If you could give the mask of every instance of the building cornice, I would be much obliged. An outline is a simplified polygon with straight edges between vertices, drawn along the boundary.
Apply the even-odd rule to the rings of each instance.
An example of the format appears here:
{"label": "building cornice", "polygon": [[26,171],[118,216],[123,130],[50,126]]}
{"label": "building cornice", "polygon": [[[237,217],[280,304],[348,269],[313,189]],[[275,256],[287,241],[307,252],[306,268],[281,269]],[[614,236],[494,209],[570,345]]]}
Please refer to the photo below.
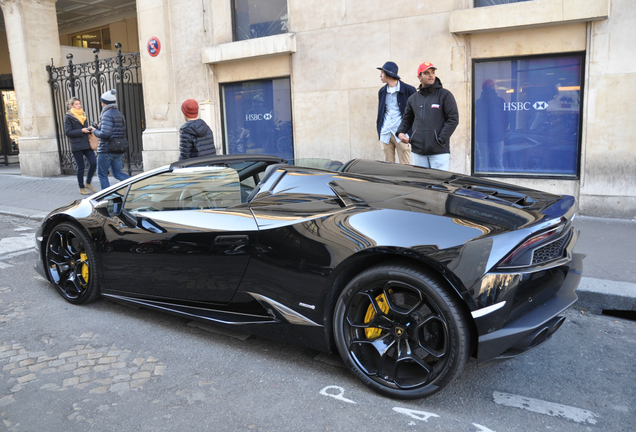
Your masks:
{"label": "building cornice", "polygon": [[478,33],[541,27],[559,24],[567,24],[603,20],[609,18],[610,12],[610,0],[535,0],[530,1],[452,11],[449,20],[449,28],[451,33],[458,34]]}

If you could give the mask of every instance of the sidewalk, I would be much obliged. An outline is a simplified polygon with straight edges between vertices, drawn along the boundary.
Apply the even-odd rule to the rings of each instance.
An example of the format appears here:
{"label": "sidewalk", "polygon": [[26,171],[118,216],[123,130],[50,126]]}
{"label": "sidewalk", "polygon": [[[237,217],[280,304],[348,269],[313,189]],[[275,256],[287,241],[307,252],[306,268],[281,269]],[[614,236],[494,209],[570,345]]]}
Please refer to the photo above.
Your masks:
{"label": "sidewalk", "polygon": [[[580,230],[580,236],[574,252],[585,253],[583,277],[578,289],[579,300],[576,306],[597,313],[607,310],[612,311],[629,311],[636,312],[636,248],[634,244],[636,240],[636,220],[621,220],[617,219],[577,216],[573,224]],[[21,176],[18,163],[7,166],[0,164],[0,214],[42,220],[50,211],[76,200],[86,197],[80,194],[75,176],[63,176],[40,178]],[[114,179],[110,179],[111,185],[118,182]],[[95,177],[94,184],[97,188],[99,184]]]}

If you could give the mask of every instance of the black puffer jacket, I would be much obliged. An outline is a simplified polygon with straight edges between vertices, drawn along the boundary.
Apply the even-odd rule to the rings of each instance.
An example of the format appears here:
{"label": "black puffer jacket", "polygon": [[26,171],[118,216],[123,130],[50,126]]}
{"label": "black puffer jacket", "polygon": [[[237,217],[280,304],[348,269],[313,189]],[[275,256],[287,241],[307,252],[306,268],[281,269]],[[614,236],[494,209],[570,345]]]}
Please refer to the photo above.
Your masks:
{"label": "black puffer jacket", "polygon": [[216,154],[216,150],[214,145],[213,134],[209,126],[201,119],[188,121],[180,127],[180,144],[179,148],[180,152],[179,160],[189,159],[191,158]]}
{"label": "black puffer jacket", "polygon": [[412,129],[410,136],[411,151],[417,154],[428,155],[450,153],[450,137],[457,127],[459,118],[458,109],[455,99],[451,92],[443,88],[440,80],[437,77],[433,84],[424,88],[420,86],[417,92],[408,99],[402,122],[396,134],[405,133]]}
{"label": "black puffer jacket", "polygon": [[88,138],[88,134],[83,133],[81,129],[88,127],[88,120],[85,120],[83,126],[80,122],[73,114],[66,113],[64,125],[65,133],[70,139],[69,140],[72,152],[77,151],[86,150],[90,148]]}

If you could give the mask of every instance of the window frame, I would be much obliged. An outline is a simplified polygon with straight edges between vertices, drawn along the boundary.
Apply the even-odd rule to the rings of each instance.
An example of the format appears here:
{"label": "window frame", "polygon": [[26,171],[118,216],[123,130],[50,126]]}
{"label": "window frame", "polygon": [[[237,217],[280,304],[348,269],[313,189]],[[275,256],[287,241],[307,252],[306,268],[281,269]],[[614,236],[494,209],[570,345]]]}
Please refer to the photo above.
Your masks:
{"label": "window frame", "polygon": [[[241,84],[254,82],[273,81],[281,79],[287,79],[289,86],[289,108],[291,129],[292,147],[292,159],[294,158],[296,149],[294,139],[294,124],[293,120],[294,116],[292,98],[292,83],[291,76],[287,75],[281,75],[283,76],[278,76],[244,80],[219,83],[219,88],[220,106],[222,142],[223,154],[230,155],[239,155],[244,153],[230,153],[229,149],[230,145],[227,138],[228,134],[226,106],[225,86],[237,84]],[[273,152],[272,155],[277,156]]]}
{"label": "window frame", "polygon": [[[527,55],[487,58],[472,59],[471,84],[471,167],[471,175],[478,177],[505,178],[549,179],[566,180],[580,180],[581,176],[582,142],[582,135],[584,118],[586,51],[575,51],[573,52],[565,52],[546,54]],[[512,61],[569,57],[580,57],[580,95],[579,118],[577,136],[576,172],[572,174],[536,173],[537,174],[525,173],[518,173],[506,171],[499,173],[487,172],[489,173],[476,172],[476,102],[481,92],[481,86],[476,81],[477,65],[481,63]]]}

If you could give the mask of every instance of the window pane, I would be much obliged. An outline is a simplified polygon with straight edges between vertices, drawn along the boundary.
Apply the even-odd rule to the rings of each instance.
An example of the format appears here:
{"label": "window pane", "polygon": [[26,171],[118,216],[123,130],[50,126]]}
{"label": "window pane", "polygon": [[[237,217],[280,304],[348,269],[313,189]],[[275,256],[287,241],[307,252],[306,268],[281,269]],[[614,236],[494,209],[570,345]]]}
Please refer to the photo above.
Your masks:
{"label": "window pane", "polygon": [[111,49],[110,30],[109,28],[105,28],[103,29],[102,30],[102,49],[109,50]]}
{"label": "window pane", "polygon": [[287,0],[234,0],[234,40],[237,41],[280,34],[288,32],[287,23],[288,25]]}
{"label": "window pane", "polygon": [[93,31],[88,31],[81,34],[81,38],[82,38],[84,42],[84,46],[91,49],[97,48],[102,49],[102,45],[101,30],[91,30]]}
{"label": "window pane", "polygon": [[127,196],[124,208],[131,212],[141,212],[187,210],[217,209],[230,207],[241,203],[240,187],[238,174],[234,169],[223,167],[204,167],[200,168],[176,170],[173,172],[160,174],[133,184]]}
{"label": "window pane", "polygon": [[228,84],[222,86],[224,117],[224,142],[227,154],[248,153],[257,153],[274,155],[287,159],[293,159],[293,146],[290,83],[289,78],[279,78],[281,79],[252,81]]}
{"label": "window pane", "polygon": [[475,7],[489,6],[493,5],[497,5],[513,3],[521,2],[526,1],[531,1],[529,0],[475,0]]}
{"label": "window pane", "polygon": [[581,79],[582,55],[559,57],[537,57],[514,60],[483,62],[475,63],[474,98],[474,172],[485,174],[514,174],[540,176],[577,176],[579,144],[579,128],[581,104]]}

